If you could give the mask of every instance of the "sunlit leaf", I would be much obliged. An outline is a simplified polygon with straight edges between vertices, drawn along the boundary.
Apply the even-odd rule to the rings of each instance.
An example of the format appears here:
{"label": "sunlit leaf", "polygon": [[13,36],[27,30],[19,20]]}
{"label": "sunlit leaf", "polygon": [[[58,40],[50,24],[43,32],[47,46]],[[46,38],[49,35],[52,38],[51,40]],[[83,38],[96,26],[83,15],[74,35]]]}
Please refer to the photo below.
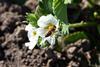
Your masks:
{"label": "sunlit leaf", "polygon": [[80,3],[82,1],[80,0],[64,0],[64,4],[69,4],[76,5]]}
{"label": "sunlit leaf", "polygon": [[72,0],[65,0],[64,3],[65,4],[71,4]]}
{"label": "sunlit leaf", "polygon": [[67,23],[67,5],[64,4],[64,0],[53,0],[53,10],[54,14],[58,17],[57,18],[66,23]]}
{"label": "sunlit leaf", "polygon": [[33,13],[27,13],[26,18],[26,19],[28,23],[33,24],[31,25],[36,27],[37,25],[37,20],[38,20],[37,16]]}

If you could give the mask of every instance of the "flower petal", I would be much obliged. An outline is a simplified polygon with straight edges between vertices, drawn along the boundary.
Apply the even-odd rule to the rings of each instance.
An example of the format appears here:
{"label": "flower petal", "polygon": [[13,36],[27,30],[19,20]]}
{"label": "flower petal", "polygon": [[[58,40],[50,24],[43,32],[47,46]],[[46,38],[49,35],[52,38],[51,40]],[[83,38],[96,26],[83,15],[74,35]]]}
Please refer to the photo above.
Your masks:
{"label": "flower petal", "polygon": [[43,38],[44,38],[47,30],[42,28],[38,28],[37,31],[38,35],[42,37]]}
{"label": "flower petal", "polygon": [[51,46],[52,44],[52,47],[55,43],[55,37],[53,37],[49,36],[49,38],[48,36],[46,40],[50,43]]}
{"label": "flower petal", "polygon": [[50,14],[46,16],[41,16],[39,20],[36,22],[38,22],[38,26],[41,27],[45,27],[49,24],[51,23],[52,24],[56,26],[58,22],[58,20],[52,15]]}
{"label": "flower petal", "polygon": [[44,44],[46,40],[47,41],[48,41],[51,46],[55,45],[55,37],[54,36],[52,37],[51,36],[43,38],[42,42],[39,44]]}
{"label": "flower petal", "polygon": [[37,23],[39,27],[45,27],[47,25],[46,22],[47,18],[46,20],[46,16],[41,16],[37,22],[39,23]]}
{"label": "flower petal", "polygon": [[26,31],[34,29],[33,28],[31,24],[30,24],[28,24],[25,29]]}
{"label": "flower petal", "polygon": [[38,38],[38,37],[37,33],[34,37],[33,34],[34,30],[29,30],[27,36],[28,34],[28,37],[29,41],[33,41],[33,40]]}
{"label": "flower petal", "polygon": [[49,14],[49,16],[48,14],[46,19],[50,19],[48,21],[48,23],[53,23],[51,24],[57,25],[58,21],[53,15]]}
{"label": "flower petal", "polygon": [[[38,40],[37,29],[37,28],[31,26],[33,25],[29,24],[26,26],[26,30],[28,31],[27,37],[28,36],[29,41],[31,41]],[[36,32],[36,35],[34,37],[33,33]]]}
{"label": "flower petal", "polygon": [[28,42],[24,44],[26,45],[25,46],[29,48],[31,50],[37,45],[33,42]]}

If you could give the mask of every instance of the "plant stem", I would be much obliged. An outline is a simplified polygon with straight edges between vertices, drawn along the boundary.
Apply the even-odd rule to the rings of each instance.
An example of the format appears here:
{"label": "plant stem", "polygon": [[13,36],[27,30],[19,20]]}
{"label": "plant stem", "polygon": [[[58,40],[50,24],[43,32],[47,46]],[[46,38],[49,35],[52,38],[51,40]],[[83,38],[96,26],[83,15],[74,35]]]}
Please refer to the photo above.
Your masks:
{"label": "plant stem", "polygon": [[96,26],[98,24],[95,22],[81,22],[81,23],[69,24],[69,28],[73,28],[82,27],[92,26]]}

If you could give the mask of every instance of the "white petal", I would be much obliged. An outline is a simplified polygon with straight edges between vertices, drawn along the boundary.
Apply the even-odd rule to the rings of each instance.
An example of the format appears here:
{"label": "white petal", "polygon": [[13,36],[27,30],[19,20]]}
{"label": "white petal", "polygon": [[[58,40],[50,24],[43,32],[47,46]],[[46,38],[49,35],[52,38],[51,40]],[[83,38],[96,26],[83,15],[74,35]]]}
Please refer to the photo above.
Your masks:
{"label": "white petal", "polygon": [[27,33],[29,41],[37,40],[38,38],[38,34],[36,34],[34,37],[33,32],[36,32],[37,33],[37,28],[32,27],[34,28],[28,30],[28,35]]}
{"label": "white petal", "polygon": [[28,35],[27,33],[29,41],[32,41],[34,39],[33,35],[33,31],[28,31]]}
{"label": "white petal", "polygon": [[28,42],[24,44],[26,45],[25,46],[29,48],[31,50],[37,45],[33,42]]}
{"label": "white petal", "polygon": [[41,27],[45,27],[47,25],[46,22],[47,18],[46,20],[46,16],[41,16],[37,22],[38,26]]}
{"label": "white petal", "polygon": [[59,21],[56,25],[56,31],[58,31],[59,27]]}
{"label": "white petal", "polygon": [[27,38],[29,38],[29,41],[36,41],[34,42],[38,41],[38,36],[37,35],[34,37],[30,35],[31,36]]}
{"label": "white petal", "polygon": [[58,21],[53,15],[49,14],[49,16],[48,14],[46,19],[50,19],[48,21],[48,23],[53,23],[51,24],[57,25]]}
{"label": "white petal", "polygon": [[33,29],[32,25],[30,24],[28,24],[25,29],[27,31]]}
{"label": "white petal", "polygon": [[42,37],[46,37],[45,36],[47,30],[42,28],[38,28],[37,31],[38,35]]}
{"label": "white petal", "polygon": [[55,37],[52,37],[51,41],[51,45],[55,45],[55,41],[56,41]]}
{"label": "white petal", "polygon": [[54,16],[50,14],[46,16],[41,16],[39,20],[36,22],[38,22],[38,26],[41,27],[45,27],[50,23],[54,24],[52,25],[57,25],[58,21],[55,17],[52,17]]}
{"label": "white petal", "polygon": [[53,37],[49,36],[47,39],[47,41],[51,44],[49,45],[54,45],[55,43],[55,37]]}
{"label": "white petal", "polygon": [[51,46],[55,45],[55,36],[51,36],[53,37],[50,36],[49,37],[45,37],[42,41],[41,44],[44,43],[46,42],[44,41],[48,41]]}
{"label": "white petal", "polygon": [[38,38],[34,38],[32,41],[25,43],[25,47],[26,45],[29,49],[33,49],[36,45],[38,41]]}

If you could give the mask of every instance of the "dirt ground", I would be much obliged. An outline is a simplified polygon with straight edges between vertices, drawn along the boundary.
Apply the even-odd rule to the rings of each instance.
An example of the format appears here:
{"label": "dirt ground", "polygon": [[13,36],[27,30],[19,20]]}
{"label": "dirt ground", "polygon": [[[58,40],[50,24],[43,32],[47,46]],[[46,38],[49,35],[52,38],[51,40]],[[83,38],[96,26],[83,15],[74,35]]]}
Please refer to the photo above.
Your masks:
{"label": "dirt ground", "polygon": [[[26,1],[24,5],[20,5],[13,3],[9,0],[0,0],[0,67],[91,67],[90,64],[100,64],[97,62],[99,61],[95,59],[98,58],[99,55],[95,48],[91,48],[89,40],[85,39],[79,40],[74,43],[69,44],[69,46],[65,47],[61,53],[57,52],[57,51],[50,49],[44,49],[36,48],[32,50],[30,50],[26,47],[24,46],[25,42],[28,42],[27,33],[24,29],[27,24],[26,22],[21,22],[24,21],[25,21],[25,13],[33,10],[34,11],[37,4],[35,1],[36,0],[30,0]],[[91,63],[90,61],[91,59]]]}

